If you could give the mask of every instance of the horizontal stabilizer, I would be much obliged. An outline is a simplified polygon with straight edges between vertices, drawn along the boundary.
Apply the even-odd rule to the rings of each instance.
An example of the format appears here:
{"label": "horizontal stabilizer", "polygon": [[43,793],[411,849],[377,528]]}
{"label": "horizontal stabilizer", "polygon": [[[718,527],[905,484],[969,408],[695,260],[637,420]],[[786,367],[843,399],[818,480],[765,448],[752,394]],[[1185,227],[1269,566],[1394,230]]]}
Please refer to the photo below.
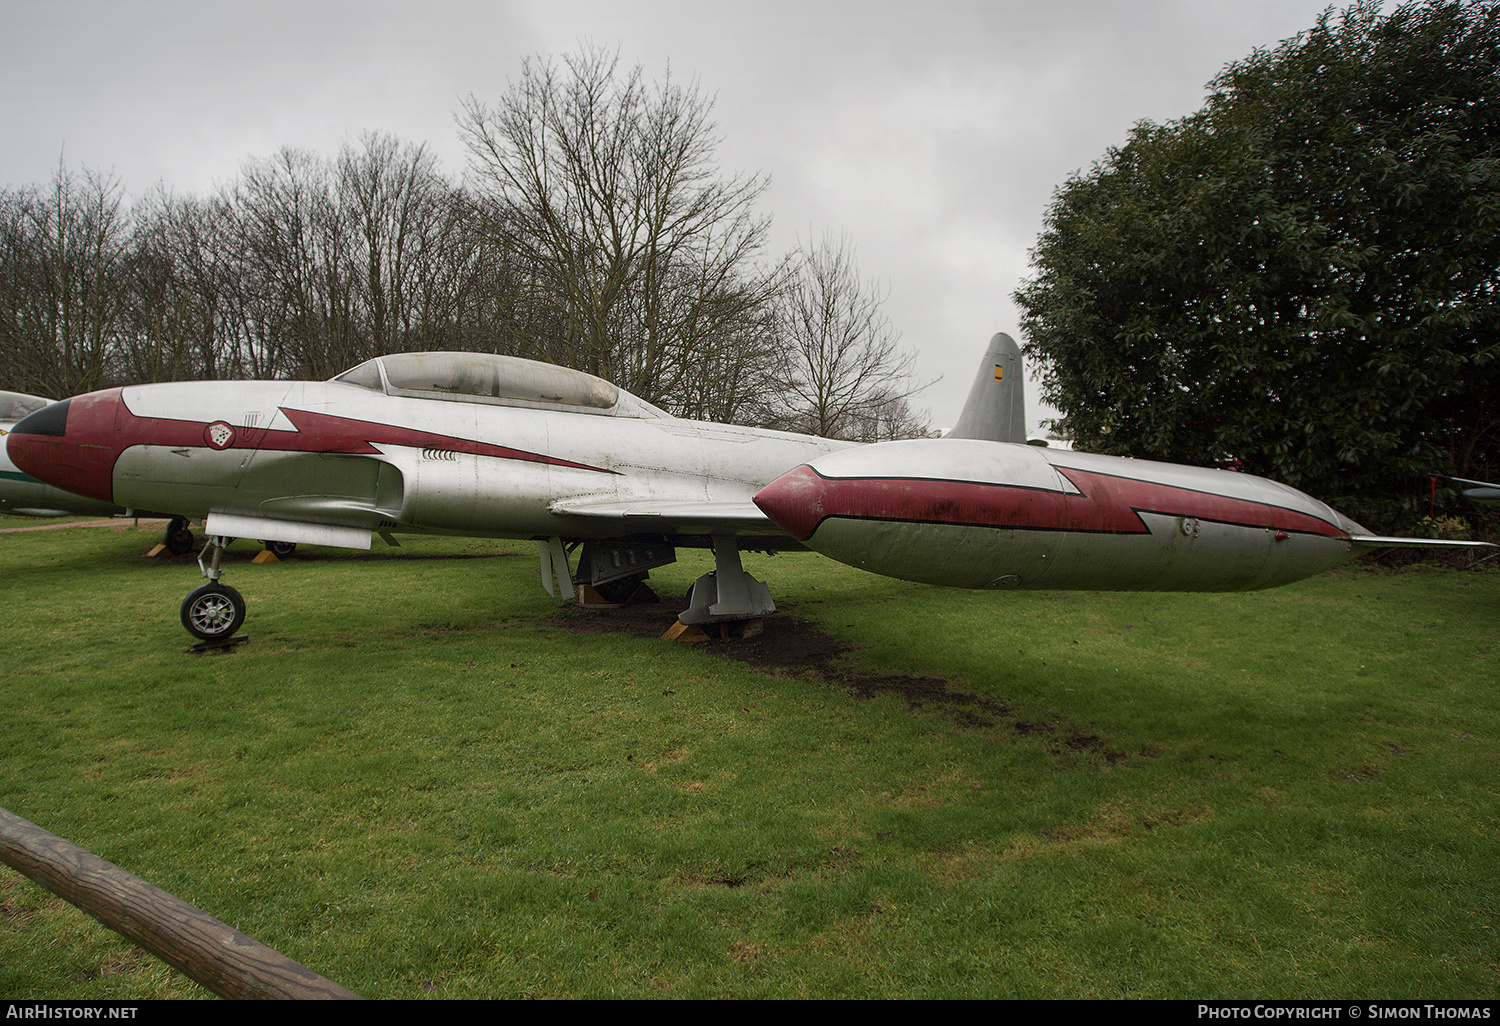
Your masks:
{"label": "horizontal stabilizer", "polygon": [[1466,499],[1488,505],[1500,504],[1500,484],[1454,477],[1447,477],[1443,479],[1468,487],[1462,489],[1462,494]]}

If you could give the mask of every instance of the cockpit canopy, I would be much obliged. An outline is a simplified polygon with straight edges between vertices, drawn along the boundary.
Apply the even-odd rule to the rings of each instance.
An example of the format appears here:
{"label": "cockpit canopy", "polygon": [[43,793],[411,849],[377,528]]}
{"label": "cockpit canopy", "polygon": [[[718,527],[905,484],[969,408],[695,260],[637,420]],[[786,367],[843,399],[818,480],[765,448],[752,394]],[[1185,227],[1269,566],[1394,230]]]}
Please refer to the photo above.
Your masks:
{"label": "cockpit canopy", "polygon": [[595,415],[646,418],[664,417],[668,414],[603,379],[581,371],[517,357],[480,353],[433,352],[392,354],[373,358],[331,379],[395,396],[554,410]]}
{"label": "cockpit canopy", "polygon": [[51,404],[53,400],[37,396],[15,392],[0,391],[0,422],[18,421],[33,412]]}

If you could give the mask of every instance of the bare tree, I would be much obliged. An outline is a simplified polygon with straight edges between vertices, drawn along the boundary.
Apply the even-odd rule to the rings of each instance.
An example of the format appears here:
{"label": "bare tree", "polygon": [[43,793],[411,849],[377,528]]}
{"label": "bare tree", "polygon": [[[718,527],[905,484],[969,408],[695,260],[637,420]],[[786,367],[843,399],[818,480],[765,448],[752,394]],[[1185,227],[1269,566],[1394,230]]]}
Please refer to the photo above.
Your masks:
{"label": "bare tree", "polygon": [[721,179],[712,167],[711,103],[694,88],[644,84],[640,70],[619,74],[615,57],[595,52],[567,60],[565,73],[550,64],[529,63],[524,81],[493,111],[471,100],[468,129],[481,189],[465,189],[443,177],[428,149],[376,133],[330,158],[292,148],[244,164],[237,179],[206,200],[176,197],[163,187],[129,209],[117,182],[60,168],[52,187],[0,190],[0,349],[11,387],[62,396],[117,383],[194,378],[327,377],[375,354],[414,349],[487,350],[533,356],[591,370],[681,414],[745,422],[759,418],[774,349],[772,303],[786,266],[756,268],[767,225],[750,208],[766,184],[756,175]]}
{"label": "bare tree", "polygon": [[820,244],[799,254],[797,270],[782,294],[778,310],[777,334],[780,346],[775,376],[775,395],[780,405],[767,419],[774,424],[819,435],[866,442],[922,435],[926,427],[912,416],[907,401],[924,386],[913,380],[915,355],[898,349],[899,335],[880,308],[885,296],[874,282],[862,283],[848,236],[833,237],[826,233]]}
{"label": "bare tree", "polygon": [[56,397],[97,389],[109,383],[129,299],[131,221],[118,180],[89,170],[75,175],[61,163],[48,189],[27,188],[4,194],[0,249],[0,304],[4,305],[0,350],[12,374],[13,386]]}
{"label": "bare tree", "polygon": [[277,376],[288,373],[307,378],[326,377],[358,361],[360,353],[355,287],[354,246],[349,218],[338,202],[336,173],[330,161],[305,151],[284,149],[269,160],[247,162],[233,196],[246,271],[242,311],[246,321],[244,362],[258,376]]}
{"label": "bare tree", "polygon": [[120,344],[119,371],[122,380],[130,382],[229,378],[238,375],[236,326],[231,313],[242,264],[235,249],[229,209],[222,199],[204,201],[159,189],[132,207],[135,226],[132,242],[131,302],[127,320],[130,328]]}
{"label": "bare tree", "polygon": [[27,392],[43,392],[46,370],[53,358],[50,345],[38,345],[35,337],[37,321],[32,305],[32,283],[38,265],[35,257],[30,208],[37,202],[34,189],[8,190],[0,191],[0,365],[6,366],[6,388]]}
{"label": "bare tree", "polygon": [[182,278],[173,248],[170,230],[174,204],[170,197],[160,195],[137,205],[137,224],[132,243],[130,297],[115,359],[120,378],[129,381],[169,381],[193,377],[190,361],[193,350],[195,299]]}
{"label": "bare tree", "polygon": [[645,81],[640,66],[622,72],[617,54],[591,49],[561,62],[529,60],[505,97],[493,107],[470,97],[458,118],[471,154],[471,171],[495,217],[496,232],[526,271],[523,283],[534,337],[520,341],[532,355],[599,374],[650,400],[677,409],[680,395],[701,394],[725,348],[743,344],[775,290],[781,270],[758,271],[751,265],[764,244],[768,223],[751,209],[768,184],[760,175],[721,177],[715,167],[711,98],[667,78],[653,86]]}
{"label": "bare tree", "polygon": [[366,133],[358,150],[346,145],[338,158],[338,200],[351,226],[363,355],[373,355],[421,347],[441,335],[452,313],[446,301],[466,260],[453,244],[464,211],[425,145],[403,144],[387,134]]}
{"label": "bare tree", "polygon": [[239,178],[206,200],[176,196],[162,187],[127,209],[119,185],[99,175],[73,173],[61,166],[52,186],[0,190],[0,360],[7,369],[7,387],[62,396],[110,384],[193,378],[326,377],[376,353],[415,349],[514,349],[513,337],[526,335],[527,307],[516,299],[523,270],[483,227],[472,198],[440,174],[428,150],[374,133],[331,159],[294,149],[244,164]]}

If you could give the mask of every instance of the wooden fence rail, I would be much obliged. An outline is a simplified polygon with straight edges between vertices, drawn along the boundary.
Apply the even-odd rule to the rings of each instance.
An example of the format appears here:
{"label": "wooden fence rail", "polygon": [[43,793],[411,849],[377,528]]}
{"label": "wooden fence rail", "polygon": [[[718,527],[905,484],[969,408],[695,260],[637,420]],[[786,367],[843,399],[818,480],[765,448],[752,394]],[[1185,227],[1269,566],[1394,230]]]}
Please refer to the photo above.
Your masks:
{"label": "wooden fence rail", "polygon": [[222,997],[240,999],[360,999],[354,994],[159,888],[72,843],[0,807],[0,860],[74,905]]}

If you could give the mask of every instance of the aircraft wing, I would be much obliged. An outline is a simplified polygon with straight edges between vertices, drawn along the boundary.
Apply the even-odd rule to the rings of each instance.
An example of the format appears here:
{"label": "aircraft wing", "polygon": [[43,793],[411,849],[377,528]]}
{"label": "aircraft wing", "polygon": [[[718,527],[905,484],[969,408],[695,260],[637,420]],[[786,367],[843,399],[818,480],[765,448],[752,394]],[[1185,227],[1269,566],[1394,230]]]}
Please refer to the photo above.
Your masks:
{"label": "aircraft wing", "polygon": [[1492,543],[1476,541],[1390,537],[1367,535],[1352,535],[1349,539],[1351,545],[1358,549],[1369,549],[1385,547],[1473,548],[1495,547]]}
{"label": "aircraft wing", "polygon": [[[776,537],[785,536],[785,532],[751,502],[701,501],[601,500],[586,498],[558,499],[549,504],[549,511],[555,514],[588,518],[611,523],[609,533],[630,533],[708,535],[746,535]],[[801,548],[787,536],[788,547]]]}

